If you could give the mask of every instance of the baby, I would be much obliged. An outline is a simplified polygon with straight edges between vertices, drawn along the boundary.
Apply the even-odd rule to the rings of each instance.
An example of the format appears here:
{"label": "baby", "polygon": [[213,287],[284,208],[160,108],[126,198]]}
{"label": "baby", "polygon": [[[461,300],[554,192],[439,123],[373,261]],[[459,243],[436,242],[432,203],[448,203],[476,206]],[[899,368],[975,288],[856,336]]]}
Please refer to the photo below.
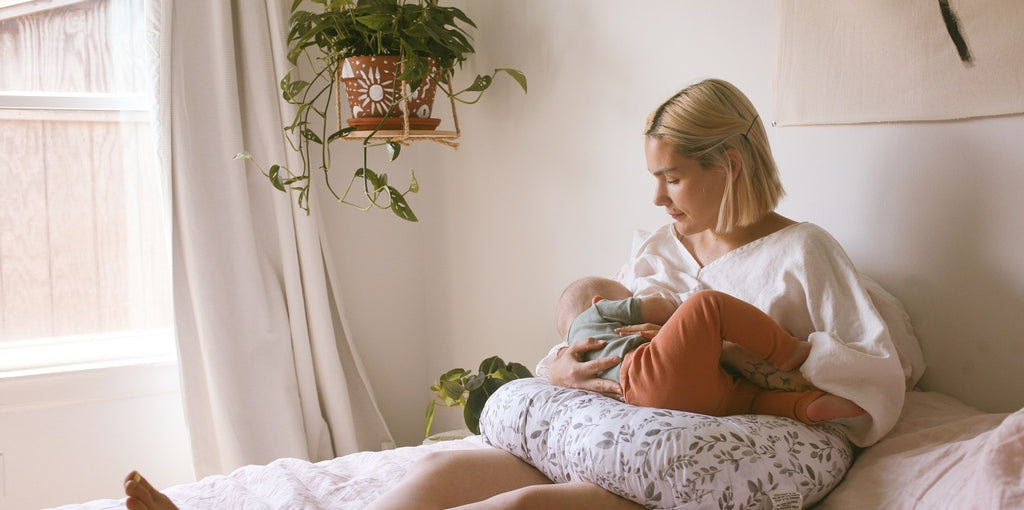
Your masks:
{"label": "baby", "polygon": [[[588,352],[587,360],[616,355],[622,359],[620,364],[598,375],[620,383],[625,401],[634,405],[671,409],[714,416],[745,414],[763,414],[787,417],[811,424],[861,415],[866,412],[850,400],[820,391],[787,391],[763,389],[744,379],[730,375],[721,365],[722,343],[729,341],[746,348],[785,371],[796,369],[806,360],[812,346],[789,335],[770,317],[749,303],[717,291],[699,291],[677,307],[670,299],[660,296],[634,298],[628,289],[615,280],[588,276],[570,284],[559,300],[556,319],[559,333],[568,343],[593,338],[606,342],[604,348]],[[651,339],[639,334],[620,336],[618,328],[645,323],[663,325]]]}

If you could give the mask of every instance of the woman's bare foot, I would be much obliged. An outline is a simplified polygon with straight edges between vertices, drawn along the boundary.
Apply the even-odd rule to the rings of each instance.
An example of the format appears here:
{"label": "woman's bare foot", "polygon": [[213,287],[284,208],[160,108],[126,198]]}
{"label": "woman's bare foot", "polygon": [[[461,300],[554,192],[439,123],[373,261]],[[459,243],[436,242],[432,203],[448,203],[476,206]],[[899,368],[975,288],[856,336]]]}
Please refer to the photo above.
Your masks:
{"label": "woman's bare foot", "polygon": [[134,471],[125,478],[124,485],[125,493],[128,497],[126,503],[128,510],[178,510],[168,497],[153,488],[137,471]]}
{"label": "woman's bare foot", "polygon": [[800,367],[808,357],[811,349],[811,344],[806,341],[797,341],[796,346],[787,361],[778,367],[781,371],[791,371]]}
{"label": "woman's bare foot", "polygon": [[806,414],[809,419],[815,422],[821,422],[841,418],[847,418],[859,416],[865,414],[865,410],[850,400],[831,394],[825,394],[810,403],[806,409]]}

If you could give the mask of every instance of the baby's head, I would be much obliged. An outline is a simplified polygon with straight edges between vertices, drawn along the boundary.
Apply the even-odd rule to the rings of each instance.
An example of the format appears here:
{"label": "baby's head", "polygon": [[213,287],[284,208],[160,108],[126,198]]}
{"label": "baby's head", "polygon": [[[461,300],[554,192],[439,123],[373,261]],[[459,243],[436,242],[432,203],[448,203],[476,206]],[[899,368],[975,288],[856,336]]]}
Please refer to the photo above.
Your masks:
{"label": "baby's head", "polygon": [[599,277],[584,277],[573,282],[567,287],[560,297],[556,311],[556,326],[561,339],[566,339],[570,326],[577,316],[601,299],[617,300],[629,298],[633,295],[627,288],[615,280]]}

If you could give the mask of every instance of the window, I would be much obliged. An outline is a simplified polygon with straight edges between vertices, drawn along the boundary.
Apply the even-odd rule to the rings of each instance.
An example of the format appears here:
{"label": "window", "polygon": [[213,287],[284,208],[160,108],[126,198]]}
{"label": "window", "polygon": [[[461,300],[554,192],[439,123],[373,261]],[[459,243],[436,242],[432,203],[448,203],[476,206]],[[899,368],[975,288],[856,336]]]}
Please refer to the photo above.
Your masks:
{"label": "window", "polygon": [[148,70],[144,0],[0,0],[0,225],[0,377],[173,359],[169,239],[169,217],[150,127]]}

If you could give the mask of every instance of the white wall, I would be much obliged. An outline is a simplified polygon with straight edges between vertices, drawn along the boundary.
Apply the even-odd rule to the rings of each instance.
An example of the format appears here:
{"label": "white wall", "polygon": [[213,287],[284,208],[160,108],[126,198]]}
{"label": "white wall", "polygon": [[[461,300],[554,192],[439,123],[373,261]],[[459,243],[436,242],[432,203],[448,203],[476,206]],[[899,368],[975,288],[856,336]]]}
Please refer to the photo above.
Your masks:
{"label": "white wall", "polygon": [[[371,168],[390,171],[392,181],[403,182],[413,166],[423,190],[411,200],[422,221],[410,225],[380,211],[364,214],[342,206],[323,204],[350,329],[386,419],[401,446],[420,442],[429,385],[438,374],[458,364],[470,368],[492,353],[531,365],[555,342],[553,304],[564,284],[583,274],[612,274],[625,258],[634,228],[654,228],[668,220],[651,202],[651,179],[646,175],[640,131],[648,111],[684,85],[711,76],[728,79],[747,92],[764,117],[770,119],[775,46],[774,3],[762,1],[456,0],[480,27],[475,39],[479,53],[466,67],[461,79],[498,67],[517,67],[529,75],[529,95],[502,76],[479,104],[458,108],[464,134],[457,152],[429,142],[407,147],[394,165],[375,158]],[[930,365],[924,384],[991,411],[1024,406],[1024,378],[1017,369],[1024,354],[1024,201],[1017,196],[1024,187],[1024,116],[954,122],[768,129],[788,192],[780,212],[827,227],[845,246],[857,264],[903,300],[913,318]],[[120,495],[120,479],[129,469],[140,468],[162,487],[190,480],[191,465],[173,366],[124,368],[0,382],[0,509],[34,508]],[[441,409],[435,431],[462,426],[459,414]],[[335,172],[343,177],[359,165],[355,143]]]}
{"label": "white wall", "polygon": [[167,363],[128,366],[45,375],[0,379],[0,510],[15,510],[44,508],[102,498],[123,498],[121,482],[128,472],[137,468],[162,487],[193,481],[190,446],[187,441],[176,366]]}
{"label": "white wall", "polygon": [[[469,368],[491,354],[533,365],[555,341],[552,306],[564,284],[581,274],[612,274],[625,259],[634,228],[653,228],[669,220],[651,201],[652,182],[645,169],[640,131],[648,111],[679,88],[705,77],[722,77],[744,89],[767,120],[771,118],[776,29],[773,1],[699,1],[525,0],[493,2],[456,1],[478,24],[475,41],[478,51],[461,78],[498,67],[520,68],[530,77],[530,92],[525,97],[511,81],[499,79],[480,104],[458,108],[464,133],[457,152],[424,142],[405,150],[396,165],[377,164],[401,180],[409,167],[416,167],[422,190],[412,201],[421,223],[408,225],[383,212],[364,214],[340,206],[326,211],[352,331],[385,415],[400,445],[415,443],[422,437],[423,409],[430,396],[427,387],[439,373],[458,364]],[[768,128],[789,195],[779,208],[784,215],[821,224],[838,238],[862,270],[880,281],[907,304],[930,364],[924,386],[951,394],[988,410],[1006,410],[1024,405],[1024,377],[1015,368],[1024,357],[1024,228],[1024,201],[1017,196],[1024,187],[1024,116],[942,123]],[[440,425],[459,426],[459,417],[452,411]]]}

